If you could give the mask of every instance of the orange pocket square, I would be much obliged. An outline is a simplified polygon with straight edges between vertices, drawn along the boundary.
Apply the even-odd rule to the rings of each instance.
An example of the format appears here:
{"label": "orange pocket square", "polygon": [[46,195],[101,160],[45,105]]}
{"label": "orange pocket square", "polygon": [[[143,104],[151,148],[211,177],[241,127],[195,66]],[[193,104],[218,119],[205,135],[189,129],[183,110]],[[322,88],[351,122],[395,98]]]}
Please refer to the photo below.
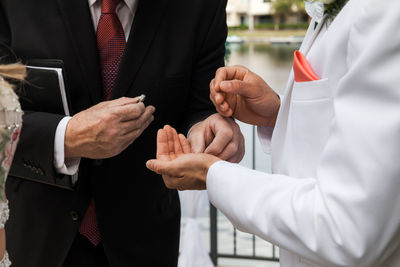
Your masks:
{"label": "orange pocket square", "polygon": [[303,54],[299,51],[295,51],[294,56],[294,60],[293,67],[295,79],[296,82],[305,82],[319,80],[319,77],[316,75],[311,66]]}

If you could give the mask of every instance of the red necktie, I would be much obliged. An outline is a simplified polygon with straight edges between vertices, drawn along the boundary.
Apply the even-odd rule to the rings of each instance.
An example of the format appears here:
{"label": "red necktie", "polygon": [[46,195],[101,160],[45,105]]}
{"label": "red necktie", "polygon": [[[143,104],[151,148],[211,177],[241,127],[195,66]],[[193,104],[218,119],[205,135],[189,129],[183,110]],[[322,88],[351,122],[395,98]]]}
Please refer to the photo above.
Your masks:
{"label": "red necktie", "polygon": [[[110,100],[111,95],[118,72],[120,62],[124,52],[126,44],[124,32],[121,24],[115,12],[117,6],[121,0],[102,0],[102,10],[97,29],[97,42],[102,74],[103,90],[103,96],[105,100]],[[95,210],[95,204],[93,198],[92,198],[79,229],[79,232],[87,238],[92,243],[96,246],[101,242],[101,235],[99,231]]]}
{"label": "red necktie", "polygon": [[102,0],[102,10],[97,29],[97,42],[102,74],[104,99],[107,100],[110,98],[118,72],[120,62],[124,52],[126,44],[125,37],[122,25],[115,12],[117,6],[122,0]]}

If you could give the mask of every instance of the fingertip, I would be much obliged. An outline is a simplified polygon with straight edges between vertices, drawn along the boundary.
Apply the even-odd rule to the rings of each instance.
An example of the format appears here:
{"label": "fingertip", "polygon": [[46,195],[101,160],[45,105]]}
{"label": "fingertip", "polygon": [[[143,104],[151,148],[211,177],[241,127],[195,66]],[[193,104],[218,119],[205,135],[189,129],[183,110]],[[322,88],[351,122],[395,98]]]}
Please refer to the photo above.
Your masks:
{"label": "fingertip", "polygon": [[215,87],[215,79],[212,79],[210,83],[210,89],[214,89]]}
{"label": "fingertip", "polygon": [[215,100],[216,104],[220,104],[224,102],[224,96],[220,93],[216,93],[215,96]]}
{"label": "fingertip", "polygon": [[156,109],[154,106],[151,105],[149,106],[146,107],[150,110],[151,113],[155,113]]}
{"label": "fingertip", "polygon": [[220,109],[225,113],[230,109],[229,105],[225,102],[220,105]]}
{"label": "fingertip", "polygon": [[157,141],[161,142],[164,141],[165,141],[166,137],[165,130],[163,129],[159,129],[157,133]]}
{"label": "fingertip", "polygon": [[154,170],[152,169],[153,165],[153,160],[148,160],[146,163],[146,167],[151,170]]}
{"label": "fingertip", "polygon": [[229,117],[233,114],[231,109],[230,109],[226,111],[221,111],[220,109],[219,113],[220,115],[224,117]]}

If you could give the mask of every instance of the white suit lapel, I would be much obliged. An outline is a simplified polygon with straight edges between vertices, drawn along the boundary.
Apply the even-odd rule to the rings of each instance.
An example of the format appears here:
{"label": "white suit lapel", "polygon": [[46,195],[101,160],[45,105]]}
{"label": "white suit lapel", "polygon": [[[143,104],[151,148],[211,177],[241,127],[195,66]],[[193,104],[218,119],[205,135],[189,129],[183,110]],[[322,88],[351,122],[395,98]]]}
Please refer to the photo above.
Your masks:
{"label": "white suit lapel", "polygon": [[[294,84],[294,74],[292,68],[290,74],[284,96],[278,116],[277,121],[272,138],[271,148],[272,150],[272,171],[274,172],[280,169],[281,157],[284,150],[283,147],[287,125],[288,117],[289,113],[290,101],[292,95],[292,91]],[[315,20],[311,21],[305,37],[299,50],[301,52],[306,56],[310,50],[325,23],[325,16],[321,22],[315,28]]]}

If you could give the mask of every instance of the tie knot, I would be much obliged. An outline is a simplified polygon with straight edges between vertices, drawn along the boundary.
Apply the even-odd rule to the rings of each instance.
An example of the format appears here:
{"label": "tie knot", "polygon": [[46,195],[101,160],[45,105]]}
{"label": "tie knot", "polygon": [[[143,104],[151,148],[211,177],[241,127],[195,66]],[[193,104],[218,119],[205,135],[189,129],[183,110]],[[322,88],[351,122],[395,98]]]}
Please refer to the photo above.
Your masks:
{"label": "tie knot", "polygon": [[116,9],[117,5],[122,1],[120,0],[102,0],[102,6],[101,13],[104,14],[115,14]]}

